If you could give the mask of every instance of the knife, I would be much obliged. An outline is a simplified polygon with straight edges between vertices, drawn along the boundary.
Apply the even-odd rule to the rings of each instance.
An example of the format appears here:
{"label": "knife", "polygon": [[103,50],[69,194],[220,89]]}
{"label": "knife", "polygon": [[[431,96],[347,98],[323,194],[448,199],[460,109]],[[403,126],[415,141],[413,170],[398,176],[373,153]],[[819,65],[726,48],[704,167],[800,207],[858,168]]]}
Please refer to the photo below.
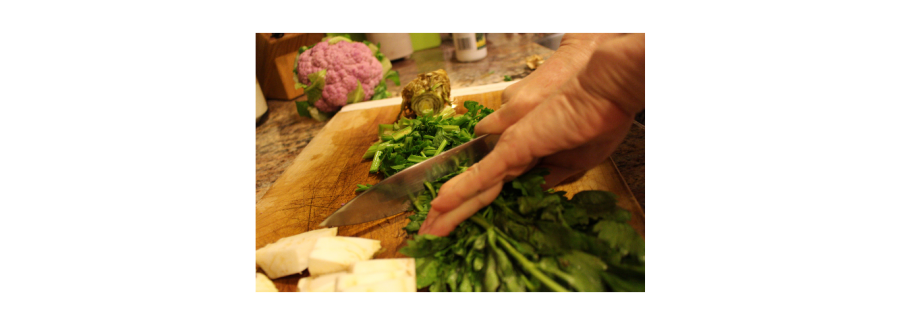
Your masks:
{"label": "knife", "polygon": [[425,190],[424,181],[432,182],[457,170],[464,163],[469,165],[479,161],[493,149],[500,135],[483,135],[401,171],[376,184],[341,207],[324,220],[319,226],[328,227],[358,224],[386,218],[409,210],[411,204],[410,199],[415,197],[421,191]]}

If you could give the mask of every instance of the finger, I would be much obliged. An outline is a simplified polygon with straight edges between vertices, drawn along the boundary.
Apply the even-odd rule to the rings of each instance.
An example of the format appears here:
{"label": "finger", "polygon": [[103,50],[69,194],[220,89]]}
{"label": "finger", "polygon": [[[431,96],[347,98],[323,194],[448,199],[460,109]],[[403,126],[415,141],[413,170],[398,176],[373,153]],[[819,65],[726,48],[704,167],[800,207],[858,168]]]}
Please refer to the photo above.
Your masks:
{"label": "finger", "polygon": [[487,116],[477,123],[475,127],[475,132],[476,136],[487,134],[501,134],[510,126],[519,121],[523,117],[533,110],[533,108],[522,105],[517,105],[505,103],[493,113]]}
{"label": "finger", "polygon": [[501,98],[501,104],[505,104],[519,92],[523,85],[527,84],[528,78],[530,76],[526,76],[525,78],[513,84],[508,86],[502,93]]}
{"label": "finger", "polygon": [[585,171],[568,168],[556,166],[539,166],[548,170],[549,174],[544,177],[546,183],[541,186],[545,190],[554,187],[573,177],[583,173]]}
{"label": "finger", "polygon": [[479,162],[441,186],[438,196],[431,202],[432,208],[441,212],[446,212],[467,201],[479,193],[487,190],[490,186],[503,181],[506,176],[517,176],[522,174],[534,159],[531,148],[520,139],[515,136],[511,137],[504,133],[500,138],[494,149]]}
{"label": "finger", "polygon": [[[535,159],[525,167],[524,166],[524,171],[528,171],[535,167],[540,161],[539,159]],[[510,181],[516,178],[518,175],[507,174],[504,178],[503,181],[505,183]]]}
{"label": "finger", "polygon": [[498,182],[502,182],[506,166],[505,162],[499,160],[496,156],[489,153],[482,161],[468,168],[465,172],[456,176],[441,186],[437,197],[431,203],[432,210],[442,213],[450,211]]}
{"label": "finger", "polygon": [[434,220],[440,213],[437,212],[433,210],[430,210],[425,220],[420,227],[418,233],[419,235],[423,235],[426,234],[426,229],[430,228],[430,226],[433,222]]}
{"label": "finger", "polygon": [[[442,212],[446,212],[456,207],[509,176],[520,176],[535,159],[578,147],[604,134],[608,134],[633,117],[605,98],[594,96],[585,92],[580,78],[572,78],[560,91],[543,102],[529,114],[503,132],[495,148],[484,159],[442,186],[440,193],[432,202],[432,209]],[[498,117],[498,123],[503,123],[504,117]],[[506,113],[510,116],[516,113]]]}
{"label": "finger", "polygon": [[473,215],[482,208],[490,204],[499,194],[502,188],[503,182],[492,185],[488,190],[481,193],[452,210],[446,213],[433,215],[430,211],[423,228],[419,229],[419,234],[432,234],[438,236],[446,236],[456,228],[459,224]]}

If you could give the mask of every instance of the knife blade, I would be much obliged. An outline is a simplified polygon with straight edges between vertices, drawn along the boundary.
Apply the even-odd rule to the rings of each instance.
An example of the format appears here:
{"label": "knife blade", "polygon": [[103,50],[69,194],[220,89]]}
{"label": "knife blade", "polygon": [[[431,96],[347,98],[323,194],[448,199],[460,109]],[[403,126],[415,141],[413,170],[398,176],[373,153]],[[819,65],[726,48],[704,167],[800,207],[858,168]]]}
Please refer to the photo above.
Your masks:
{"label": "knife blade", "polygon": [[409,210],[412,198],[425,189],[424,182],[432,182],[455,171],[465,163],[472,164],[479,161],[491,151],[499,138],[499,135],[483,135],[401,171],[376,184],[341,207],[324,220],[319,226],[328,227],[358,224],[386,218]]}

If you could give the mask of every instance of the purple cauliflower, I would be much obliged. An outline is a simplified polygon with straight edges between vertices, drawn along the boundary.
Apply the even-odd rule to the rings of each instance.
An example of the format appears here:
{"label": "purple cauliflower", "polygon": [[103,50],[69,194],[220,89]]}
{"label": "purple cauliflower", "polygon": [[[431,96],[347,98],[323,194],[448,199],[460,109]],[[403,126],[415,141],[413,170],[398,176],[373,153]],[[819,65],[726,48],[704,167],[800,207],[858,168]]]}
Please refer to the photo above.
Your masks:
{"label": "purple cauliflower", "polygon": [[[295,66],[297,79],[306,89],[310,102],[320,111],[329,113],[337,111],[349,102],[358,102],[368,100],[374,95],[376,86],[381,82],[383,73],[382,64],[373,54],[372,50],[366,44],[355,42],[341,41],[331,44],[327,41],[323,41],[298,55]],[[321,70],[325,71],[324,85],[320,81]],[[308,75],[318,73],[311,81]]]}

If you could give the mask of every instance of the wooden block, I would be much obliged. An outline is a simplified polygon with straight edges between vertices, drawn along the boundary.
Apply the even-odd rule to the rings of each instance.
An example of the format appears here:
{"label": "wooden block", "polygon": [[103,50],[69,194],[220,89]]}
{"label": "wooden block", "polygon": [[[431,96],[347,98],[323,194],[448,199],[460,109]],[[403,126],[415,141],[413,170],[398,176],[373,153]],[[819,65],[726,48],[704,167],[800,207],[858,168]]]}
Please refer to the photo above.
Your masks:
{"label": "wooden block", "polygon": [[324,33],[286,33],[280,38],[273,38],[271,33],[257,33],[256,38],[256,68],[257,78],[264,95],[268,99],[292,100],[303,95],[303,89],[294,89],[293,66],[297,51],[303,46],[312,46],[319,42],[324,37]]}

